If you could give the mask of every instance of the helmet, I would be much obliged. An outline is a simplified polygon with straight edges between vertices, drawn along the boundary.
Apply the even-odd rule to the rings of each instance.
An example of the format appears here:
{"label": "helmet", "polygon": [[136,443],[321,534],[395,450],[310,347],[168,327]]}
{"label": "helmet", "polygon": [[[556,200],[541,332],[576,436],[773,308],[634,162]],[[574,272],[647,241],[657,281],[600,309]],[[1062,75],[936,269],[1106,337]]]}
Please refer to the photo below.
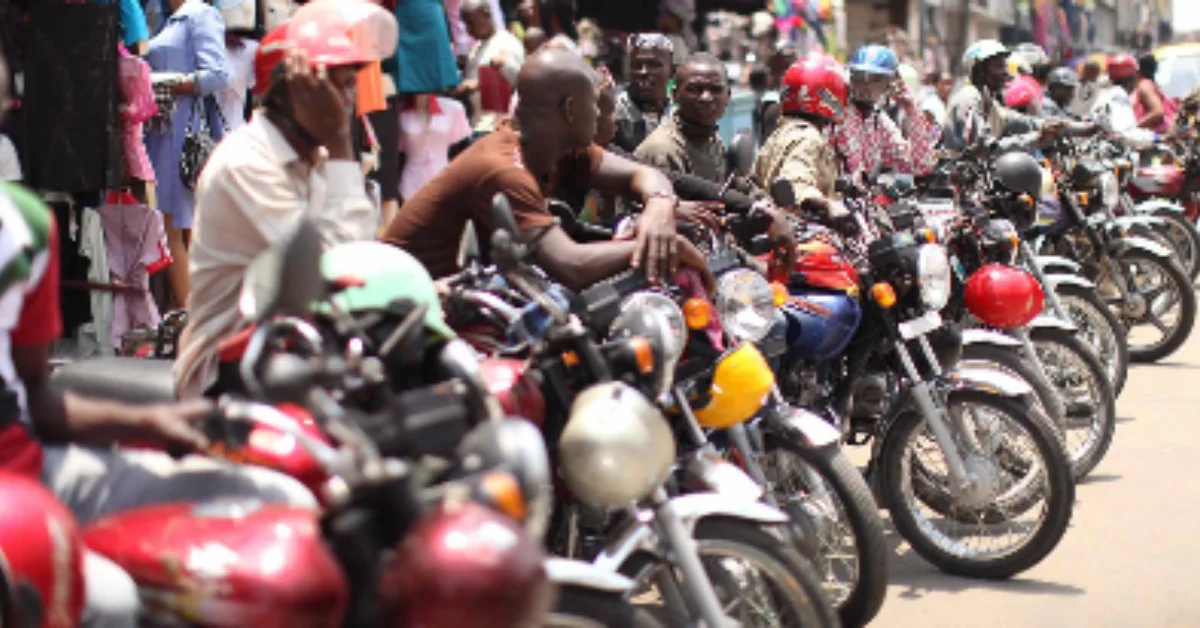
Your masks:
{"label": "helmet", "polygon": [[329,284],[338,285],[341,290],[330,299],[343,312],[356,313],[368,311],[385,311],[400,298],[426,305],[425,328],[446,340],[457,336],[444,320],[435,284],[425,267],[409,253],[397,247],[375,241],[359,241],[337,245],[327,250],[321,257],[321,277]]}
{"label": "helmet", "polygon": [[398,24],[392,14],[371,0],[316,0],[305,5],[295,12],[290,20],[270,31],[261,41],[254,60],[255,82],[255,95],[265,94],[272,83],[272,73],[292,49],[304,50],[313,65],[339,66],[358,65],[379,61],[392,55],[398,43]]}
{"label": "helmet", "polygon": [[798,61],[790,67],[784,75],[781,93],[781,108],[784,113],[800,113],[814,115],[830,121],[840,121],[847,105],[848,89],[846,79],[840,67],[828,61],[805,58]]}
{"label": "helmet", "polygon": [[1015,75],[1033,75],[1033,67],[1025,58],[1014,55],[1008,59],[1008,70]]}
{"label": "helmet", "polygon": [[1117,54],[1109,57],[1107,61],[1107,72],[1110,78],[1117,79],[1129,78],[1133,77],[1138,73],[1139,67],[1137,61],[1133,56],[1125,54]]}
{"label": "helmet", "polygon": [[1003,56],[1007,57],[1010,53],[1008,49],[1001,43],[995,40],[981,40],[969,47],[964,53],[962,60],[963,71],[969,78],[976,64],[986,61],[997,56]]}
{"label": "helmet", "polygon": [[890,48],[880,45],[865,45],[856,50],[847,63],[850,70],[882,74],[894,74],[898,69],[899,61],[896,55]]}
{"label": "helmet", "polygon": [[1020,58],[1031,67],[1048,64],[1050,60],[1044,49],[1036,43],[1029,42],[1025,42],[1015,46],[1013,50],[1013,56]]}
{"label": "helmet", "polygon": [[970,313],[988,326],[1001,329],[1020,327],[1027,324],[1041,312],[1045,296],[1041,284],[1026,270],[998,264],[989,264],[979,269],[967,279],[964,292],[964,303]]}
{"label": "helmet", "polygon": [[1025,152],[1009,152],[998,158],[994,164],[995,179],[1002,187],[1010,192],[1018,194],[1027,194],[1035,198],[1039,198],[1041,194],[1043,172],[1040,165],[1035,158]]}
{"label": "helmet", "polygon": [[1008,107],[1016,109],[1023,109],[1030,106],[1040,107],[1042,102],[1042,90],[1036,80],[1029,76],[1021,76],[1009,82],[1004,93],[1005,103]]}
{"label": "helmet", "polygon": [[74,517],[47,490],[33,479],[0,471],[0,502],[8,505],[0,516],[0,626],[67,628],[80,625],[84,597],[82,543]]}
{"label": "helmet", "polygon": [[1059,85],[1067,87],[1078,87],[1079,83],[1079,76],[1072,68],[1066,67],[1059,67],[1050,72],[1047,78],[1048,85]]}

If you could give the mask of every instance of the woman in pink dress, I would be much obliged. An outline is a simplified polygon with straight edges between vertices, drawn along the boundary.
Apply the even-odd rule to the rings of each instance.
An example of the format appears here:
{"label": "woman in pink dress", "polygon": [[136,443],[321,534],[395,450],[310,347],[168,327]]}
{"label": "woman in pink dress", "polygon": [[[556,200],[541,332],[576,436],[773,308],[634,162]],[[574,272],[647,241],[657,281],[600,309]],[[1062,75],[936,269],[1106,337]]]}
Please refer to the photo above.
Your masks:
{"label": "woman in pink dress", "polygon": [[154,206],[153,184],[156,178],[143,141],[142,128],[144,123],[155,115],[158,110],[153,91],[150,66],[140,58],[130,54],[123,45],[119,45],[119,75],[121,94],[122,139],[123,155],[126,175],[131,191],[139,202]]}
{"label": "woman in pink dress", "polygon": [[472,131],[463,106],[456,100],[425,94],[408,96],[400,114],[400,150],[407,155],[401,177],[401,194],[404,199],[410,198],[447,165],[449,148],[470,137]]}

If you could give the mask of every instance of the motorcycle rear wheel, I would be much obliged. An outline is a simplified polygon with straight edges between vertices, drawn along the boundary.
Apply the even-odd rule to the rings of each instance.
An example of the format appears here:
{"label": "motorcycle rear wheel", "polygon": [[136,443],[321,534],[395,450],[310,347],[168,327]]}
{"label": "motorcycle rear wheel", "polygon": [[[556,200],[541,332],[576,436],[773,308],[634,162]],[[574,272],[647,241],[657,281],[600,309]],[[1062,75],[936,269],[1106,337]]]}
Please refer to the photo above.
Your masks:
{"label": "motorcycle rear wheel", "polygon": [[[735,577],[724,565],[716,564],[720,559],[735,559],[752,565],[756,571],[769,577],[779,594],[772,596],[788,606],[791,612],[787,622],[774,617],[763,623],[754,623],[747,617],[732,613],[742,626],[829,628],[840,626],[837,614],[824,595],[820,579],[810,565],[776,533],[768,531],[755,522],[724,517],[709,517],[697,522],[693,536],[709,577],[727,614],[746,593],[729,590]],[[630,557],[619,570],[640,585],[647,585],[661,576],[672,577],[666,570],[669,565],[649,553],[639,553]],[[695,618],[678,615],[678,610],[659,605],[669,615],[665,622],[671,626],[694,625]],[[637,599],[652,596],[634,594],[633,602],[641,605]],[[728,599],[731,594],[735,600],[732,604]],[[654,601],[646,599],[645,604],[650,605]]]}
{"label": "motorcycle rear wheel", "polygon": [[1127,380],[1130,357],[1127,333],[1123,323],[1110,307],[1106,305],[1094,288],[1065,284],[1054,287],[1058,298],[1070,319],[1079,328],[1079,337],[1089,345],[1105,366],[1109,381],[1116,396],[1120,395]]}
{"label": "motorcycle rear wheel", "polygon": [[[1129,349],[1131,360],[1136,363],[1151,363],[1156,362],[1176,352],[1187,341],[1195,322],[1197,305],[1193,284],[1180,266],[1176,263],[1164,260],[1145,251],[1134,249],[1126,251],[1115,261],[1126,273],[1132,264],[1151,268],[1155,268],[1169,286],[1165,285],[1163,289],[1171,289],[1179,298],[1179,321],[1164,333],[1161,341],[1148,345],[1139,345],[1134,337],[1135,327],[1147,325],[1155,325],[1154,320],[1161,322],[1159,315],[1151,312],[1137,319],[1131,318],[1123,310],[1123,302],[1109,304],[1120,316],[1130,336]],[[1153,310],[1153,304],[1161,294],[1150,296],[1148,308]],[[1144,295],[1145,291],[1139,288],[1138,292]]]}
{"label": "motorcycle rear wheel", "polygon": [[[855,561],[853,572],[846,577],[839,577],[835,556],[847,551],[842,543],[828,546],[823,538],[813,564],[824,581],[827,597],[837,608],[843,624],[847,626],[865,626],[877,615],[886,598],[888,581],[888,558],[890,553],[876,501],[862,474],[837,445],[818,448],[809,448],[768,431],[764,437],[765,450],[760,462],[782,509],[792,514],[792,504],[804,506],[792,500],[796,497],[805,497],[816,490],[828,491],[837,503],[832,504],[836,512],[822,514],[835,516],[837,528],[849,532],[853,545],[848,551],[853,552]],[[796,492],[787,491],[787,479],[779,463],[787,459],[807,466],[815,471],[824,487],[798,486]],[[793,478],[803,483],[803,474],[795,473]],[[801,509],[798,516],[806,516]]]}
{"label": "motorcycle rear wheel", "polygon": [[[1063,426],[1064,445],[1076,482],[1084,479],[1101,461],[1110,447],[1115,433],[1116,419],[1115,397],[1103,365],[1087,344],[1070,332],[1054,328],[1034,328],[1029,334],[1041,361],[1068,407]],[[1087,379],[1081,385],[1089,398],[1087,402],[1090,416],[1073,416],[1071,412],[1076,380],[1081,377]],[[1075,437],[1084,429],[1082,441]]]}
{"label": "motorcycle rear wheel", "polygon": [[1171,242],[1172,246],[1180,255],[1181,264],[1191,280],[1195,281],[1200,274],[1200,231],[1182,213],[1163,209],[1152,212],[1153,216],[1164,220],[1167,224],[1158,230]]}
{"label": "motorcycle rear wheel", "polygon": [[[995,412],[1033,446],[1030,453],[1016,461],[1031,465],[1018,472],[1022,485],[1032,473],[1039,481],[1040,492],[1021,486],[1011,506],[1000,498],[981,509],[958,508],[947,486],[936,492],[950,500],[948,516],[941,516],[946,510],[934,507],[934,518],[919,511],[923,498],[916,495],[910,443],[926,425],[925,417],[915,410],[902,412],[892,424],[884,438],[877,465],[883,498],[898,532],[920,556],[946,573],[979,579],[1006,579],[1035,566],[1055,548],[1067,530],[1073,510],[1075,489],[1066,455],[1058,440],[1043,423],[1030,417],[1028,404],[1014,399],[972,390],[957,390],[947,394],[947,406],[983,408]],[[983,551],[954,547],[947,531],[938,528],[939,524],[963,522],[973,515],[972,529],[982,530],[987,526],[999,531],[1037,506],[1043,504],[1034,523],[1014,526],[1020,529],[1029,528],[1033,531],[1021,545],[1001,551]],[[1025,503],[1029,496],[1042,497],[1033,503]],[[1012,448],[1011,439],[1005,439],[1005,447]]]}
{"label": "motorcycle rear wheel", "polygon": [[647,611],[633,607],[620,593],[610,593],[568,586],[560,588],[554,609],[541,623],[542,628],[665,628],[666,624],[660,621]]}

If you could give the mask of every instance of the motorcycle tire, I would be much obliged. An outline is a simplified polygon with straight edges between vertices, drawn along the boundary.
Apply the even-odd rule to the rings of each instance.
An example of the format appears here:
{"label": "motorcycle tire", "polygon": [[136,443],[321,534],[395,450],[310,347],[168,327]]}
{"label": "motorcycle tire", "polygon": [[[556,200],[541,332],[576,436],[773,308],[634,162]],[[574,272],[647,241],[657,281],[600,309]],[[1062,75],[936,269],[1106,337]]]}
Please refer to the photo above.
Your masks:
{"label": "motorcycle tire", "polygon": [[1043,381],[1035,371],[1036,366],[1024,357],[1019,349],[979,343],[972,343],[963,346],[963,355],[959,362],[959,366],[968,366],[972,361],[991,366],[1018,378],[1032,387],[1040,415],[1052,419],[1046,422],[1061,442],[1063,435],[1063,423],[1065,417],[1052,415],[1049,410],[1053,405],[1053,399],[1059,395],[1058,391]]}
{"label": "motorcycle tire", "polygon": [[[837,613],[827,600],[819,577],[810,565],[777,534],[752,521],[719,516],[704,518],[696,524],[693,536],[702,559],[719,557],[736,557],[756,563],[759,568],[772,572],[785,597],[793,602],[792,607],[799,621],[782,623],[782,626],[802,626],[806,628],[834,628],[841,625]],[[639,583],[646,582],[655,575],[655,571],[666,565],[658,557],[641,551],[630,557],[620,568],[621,573]],[[671,626],[693,625],[696,621],[691,617],[670,616],[665,622]],[[714,587],[720,589],[721,585],[714,582]]]}
{"label": "motorcycle tire", "polygon": [[666,628],[666,624],[660,621],[644,609],[636,608],[619,593],[612,593],[571,586],[560,587],[554,609],[539,625],[546,628]]}
{"label": "motorcycle tire", "polygon": [[[1175,286],[1180,296],[1180,323],[1157,345],[1146,348],[1129,346],[1130,360],[1135,363],[1154,363],[1178,351],[1189,337],[1195,322],[1197,304],[1193,285],[1179,264],[1166,262],[1156,256],[1141,250],[1134,249],[1124,252],[1116,262],[1122,266],[1131,261],[1159,267],[1164,276]],[[1132,330],[1133,324],[1139,322],[1126,320],[1122,315],[1127,330]],[[1114,306],[1120,309],[1120,303]]]}
{"label": "motorcycle tire", "polygon": [[[854,550],[857,555],[857,578],[850,592],[842,599],[827,590],[827,596],[837,609],[844,626],[865,626],[878,614],[886,598],[888,581],[888,559],[890,552],[876,501],[864,477],[837,445],[815,448],[805,447],[786,437],[768,431],[764,436],[765,453],[780,451],[794,456],[816,471],[839,502],[839,509],[845,517],[854,538]],[[815,560],[813,564],[826,584],[835,578],[832,566]],[[790,513],[788,495],[775,495],[784,510]],[[769,477],[772,486],[780,486],[779,477]]]}
{"label": "motorcycle tire", "polygon": [[[1167,227],[1160,231],[1172,242],[1173,246],[1180,254],[1181,264],[1193,283],[1200,275],[1200,230],[1181,213],[1169,210],[1161,209],[1153,212],[1152,215],[1169,223]],[[1183,238],[1187,238],[1186,251],[1184,247]],[[1186,255],[1187,251],[1190,250],[1190,255]]]}
{"label": "motorcycle tire", "polygon": [[[905,496],[913,491],[903,486],[903,470],[909,451],[907,444],[916,431],[924,426],[925,418],[915,410],[899,413],[885,435],[877,463],[882,496],[897,530],[918,555],[946,573],[978,579],[1007,579],[1038,564],[1058,545],[1069,526],[1075,499],[1075,487],[1066,455],[1058,440],[1042,422],[1029,416],[1030,410],[1028,403],[975,390],[959,390],[948,393],[948,405],[965,404],[990,407],[1018,425],[1031,440],[1046,478],[1046,510],[1036,530],[1022,547],[990,557],[971,550],[956,554],[939,544],[944,535],[932,530],[933,524],[930,520],[920,521]],[[996,514],[1017,511],[988,508]]]}
{"label": "motorcycle tire", "polygon": [[[1030,338],[1040,355],[1042,349],[1059,350],[1069,355],[1073,363],[1069,369],[1064,369],[1068,375],[1076,375],[1084,371],[1094,387],[1088,393],[1093,397],[1089,402],[1092,411],[1089,417],[1073,417],[1069,407],[1063,428],[1064,444],[1076,483],[1085,478],[1103,459],[1111,445],[1115,433],[1116,421],[1115,396],[1102,363],[1089,346],[1071,332],[1055,328],[1036,328],[1030,330]],[[1072,436],[1079,426],[1086,427],[1088,431],[1082,443],[1078,444]],[[1049,360],[1039,355],[1044,364]]]}
{"label": "motorcycle tire", "polygon": [[[1071,320],[1080,330],[1080,338],[1088,344],[1106,367],[1106,371],[1115,395],[1119,397],[1124,388],[1127,379],[1130,360],[1127,331],[1123,323],[1110,307],[1106,305],[1094,288],[1065,284],[1061,284],[1055,287],[1055,292]],[[1110,340],[1106,346],[1100,346],[1100,340],[1090,336],[1089,331],[1094,326],[1097,334],[1106,334]]]}

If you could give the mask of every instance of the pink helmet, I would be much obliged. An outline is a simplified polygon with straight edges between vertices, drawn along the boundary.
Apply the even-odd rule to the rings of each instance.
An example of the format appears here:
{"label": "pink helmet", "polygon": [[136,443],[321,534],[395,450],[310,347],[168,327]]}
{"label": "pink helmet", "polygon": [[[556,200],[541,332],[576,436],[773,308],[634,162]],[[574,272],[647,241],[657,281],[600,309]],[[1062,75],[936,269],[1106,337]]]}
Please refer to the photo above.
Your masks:
{"label": "pink helmet", "polygon": [[1042,90],[1040,85],[1034,77],[1022,75],[1009,82],[1004,92],[1005,104],[1009,107],[1015,109],[1022,109],[1032,106],[1040,109],[1042,102]]}

